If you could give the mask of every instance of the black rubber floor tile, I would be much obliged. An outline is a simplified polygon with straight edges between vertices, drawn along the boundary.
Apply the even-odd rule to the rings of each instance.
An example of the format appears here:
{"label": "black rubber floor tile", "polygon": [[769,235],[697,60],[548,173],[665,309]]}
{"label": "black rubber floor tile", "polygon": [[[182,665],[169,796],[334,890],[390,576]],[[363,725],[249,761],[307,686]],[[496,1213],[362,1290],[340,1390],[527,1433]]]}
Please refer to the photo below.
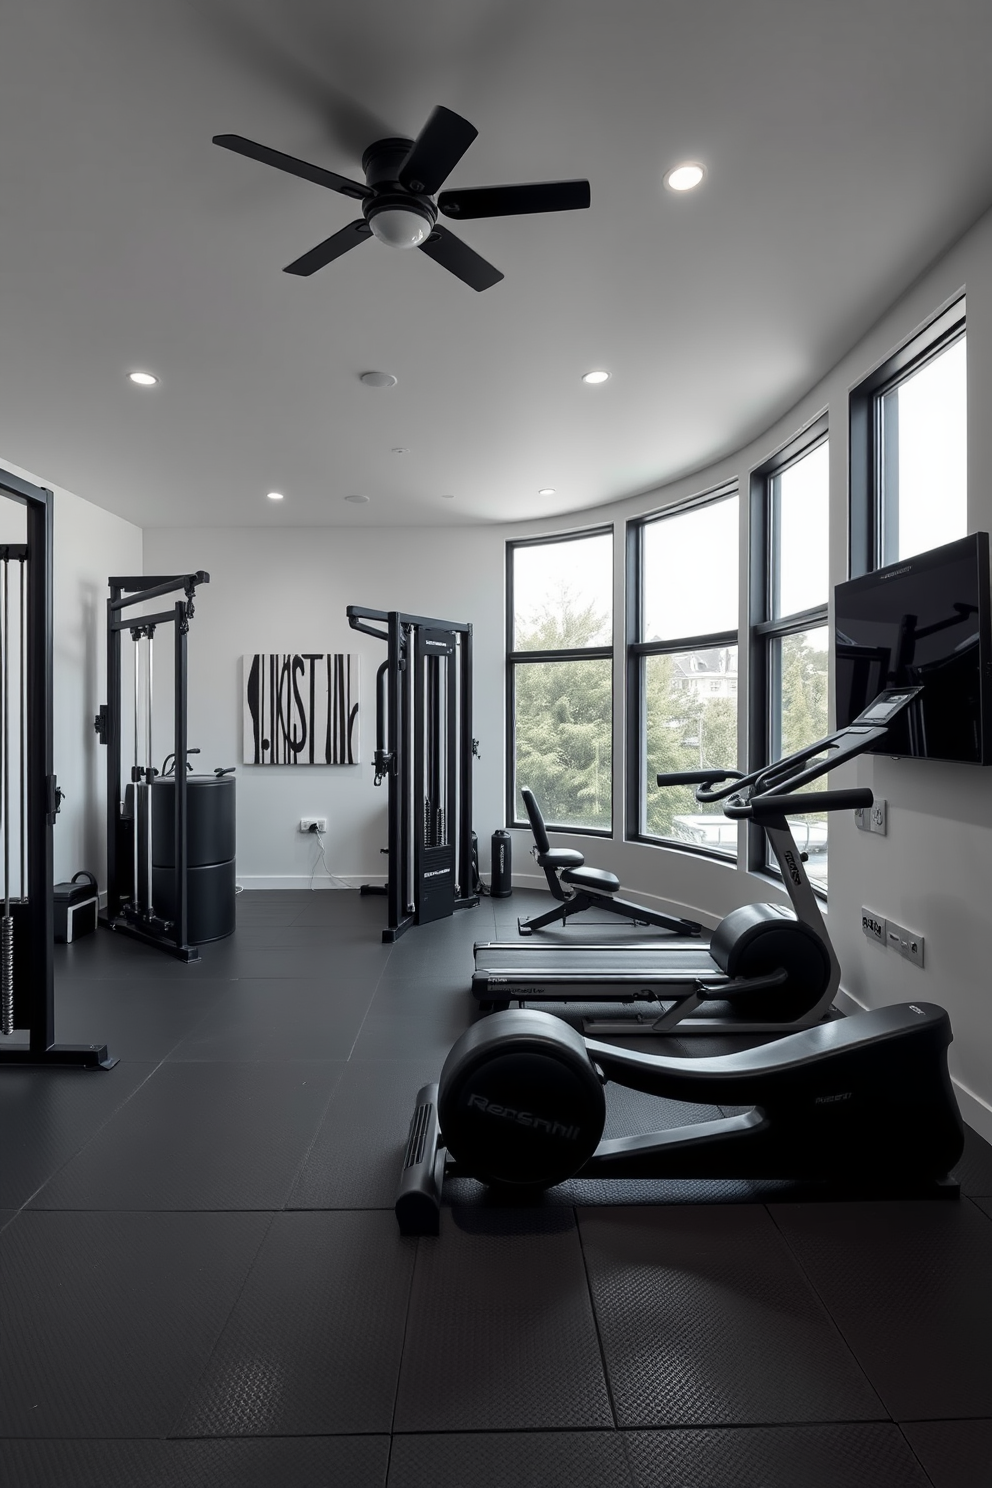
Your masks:
{"label": "black rubber floor tile", "polygon": [[290,1488],[384,1488],[390,1440],[385,1436],[206,1441],[108,1441],[0,1442],[0,1480],[20,1488],[273,1488],[283,1484]]}
{"label": "black rubber floor tile", "polygon": [[97,1041],[106,1043],[110,1054],[122,1060],[160,1061],[191,1031],[232,984],[225,980],[201,979],[194,985],[165,980],[138,979],[60,981],[56,990],[56,1017],[59,1042],[77,1043]]}
{"label": "black rubber floor tile", "polygon": [[878,1419],[886,1414],[763,1207],[580,1209],[580,1229],[618,1422],[623,1426],[708,1426]]}
{"label": "black rubber floor tile", "polygon": [[373,1003],[352,1050],[351,1060],[433,1060],[439,1073],[445,1058],[455,1040],[469,1025],[471,1011],[467,1005],[460,1007],[449,1004],[435,1010],[410,1014],[377,1012]]}
{"label": "black rubber floor tile", "polygon": [[978,1198],[971,1201],[976,1204],[982,1212],[992,1218],[992,1198]]}
{"label": "black rubber floor tile", "polygon": [[387,1488],[634,1488],[620,1433],[603,1431],[563,1432],[550,1432],[395,1435],[393,1439]]}
{"label": "black rubber floor tile", "polygon": [[175,1061],[218,1061],[347,1060],[363,1023],[372,997],[372,987],[335,986],[329,981],[321,985],[289,977],[276,979],[250,978],[231,983],[226,996],[214,1002],[192,1031],[174,1047],[169,1057]]}
{"label": "black rubber floor tile", "polygon": [[285,1206],[291,1209],[391,1209],[394,1203],[411,1119],[420,1086],[437,1078],[440,1068],[435,1058],[424,1061],[351,1061],[345,1066],[326,1113]]}
{"label": "black rubber floor tile", "polygon": [[43,1209],[168,1210],[274,1209],[283,1207],[341,1072],[341,1064],[313,1063],[252,1064],[176,1062],[161,1065],[133,1098],[39,1194],[31,1207]]}
{"label": "black rubber floor tile", "polygon": [[0,1209],[0,1230],[3,1230],[15,1218],[18,1211],[10,1209]]}
{"label": "black rubber floor tile", "polygon": [[563,1210],[551,1215],[486,1214],[478,1224],[471,1215],[443,1212],[440,1237],[419,1242],[394,1425],[396,1432],[588,1429],[613,1425],[579,1241],[572,1217]]}
{"label": "black rubber floor tile", "polygon": [[464,1010],[466,1017],[473,1021],[478,1015],[478,1004],[470,992],[471,969],[462,967],[454,971],[440,967],[432,974],[413,976],[401,972],[389,965],[376,984],[374,1011],[412,1012],[420,1008],[439,1004]]}
{"label": "black rubber floor tile", "polygon": [[962,1192],[969,1196],[992,1196],[992,1146],[971,1128],[965,1126],[965,1149],[961,1161],[953,1172],[961,1184]]}
{"label": "black rubber floor tile", "polygon": [[17,1209],[78,1152],[153,1073],[153,1063],[120,1063],[111,1070],[4,1069],[0,1078],[0,1131],[3,1145],[0,1154],[0,1203]]}
{"label": "black rubber floor tile", "polygon": [[180,1436],[308,1435],[386,1432],[390,1429],[417,1241],[401,1238],[391,1214],[355,1212],[277,1215],[218,1344],[173,1433]]}
{"label": "black rubber floor tile", "polygon": [[791,1426],[625,1432],[635,1488],[929,1488],[928,1479],[896,1426],[889,1424],[850,1424]]}
{"label": "black rubber floor tile", "polygon": [[0,1437],[110,1437],[165,1436],[201,1372],[242,1287],[271,1217],[258,1214],[49,1214],[25,1211],[0,1236],[0,1329],[4,1342],[0,1355]]}
{"label": "black rubber floor tile", "polygon": [[239,925],[231,942],[241,947],[282,948],[287,950],[316,948],[325,950],[330,957],[340,948],[365,952],[370,960],[383,964],[388,960],[392,948],[369,936],[367,928],[357,925],[325,923],[320,925],[274,924],[256,920]]}
{"label": "black rubber floor tile", "polygon": [[971,1420],[924,1421],[905,1424],[902,1429],[924,1467],[934,1488],[985,1488],[992,1479],[992,1419]]}
{"label": "black rubber floor tile", "polygon": [[775,1206],[772,1211],[778,1225],[894,1420],[992,1416],[992,1371],[989,1367],[989,1341],[992,1336],[992,1228],[974,1205],[949,1202],[905,1202]]}

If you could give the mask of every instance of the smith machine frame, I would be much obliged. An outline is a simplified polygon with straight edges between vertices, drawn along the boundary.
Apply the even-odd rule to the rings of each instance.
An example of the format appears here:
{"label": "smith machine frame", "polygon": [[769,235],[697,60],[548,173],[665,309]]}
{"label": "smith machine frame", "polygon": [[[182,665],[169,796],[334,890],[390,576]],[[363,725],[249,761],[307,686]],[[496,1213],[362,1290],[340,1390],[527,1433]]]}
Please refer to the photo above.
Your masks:
{"label": "smith machine frame", "polygon": [[[67,1045],[55,1043],[53,879],[53,827],[61,798],[53,768],[53,492],[30,484],[9,472],[0,471],[0,495],[26,507],[26,543],[0,545],[0,562],[3,566],[2,647],[3,685],[3,816],[5,873],[0,974],[2,989],[0,1028],[7,1037],[16,1030],[28,1030],[28,1044],[0,1041],[0,1065],[110,1068],[117,1062],[103,1045]],[[19,897],[12,902],[9,839],[11,827],[10,786],[11,734],[19,730],[20,799],[18,812],[22,872]],[[10,719],[11,633],[9,622],[10,565],[20,564],[20,605],[19,718]]]}
{"label": "smith machine frame", "polygon": [[[473,891],[472,796],[472,759],[477,747],[472,735],[472,625],[349,605],[346,611],[351,628],[387,643],[387,658],[377,670],[375,783],[388,782],[388,926],[381,935],[385,942],[395,941],[412,925],[437,919],[480,902]],[[366,622],[385,622],[385,630]]]}

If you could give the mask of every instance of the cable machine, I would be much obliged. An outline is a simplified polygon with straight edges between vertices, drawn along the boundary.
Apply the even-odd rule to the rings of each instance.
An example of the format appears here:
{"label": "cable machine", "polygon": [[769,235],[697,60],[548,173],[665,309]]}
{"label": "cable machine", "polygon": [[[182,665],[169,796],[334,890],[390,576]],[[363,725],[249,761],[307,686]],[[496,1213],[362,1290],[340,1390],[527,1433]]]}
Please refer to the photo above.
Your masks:
{"label": "cable machine", "polygon": [[[0,944],[0,1065],[110,1068],[117,1063],[104,1045],[64,1045],[55,1043],[54,986],[53,828],[61,797],[53,770],[53,639],[52,606],[53,544],[53,492],[33,485],[8,472],[0,471],[0,495],[25,507],[26,542],[0,545],[0,831],[2,835],[3,887]],[[27,1029],[29,1043],[7,1044],[8,1036]]]}
{"label": "cable machine", "polygon": [[[388,943],[397,940],[409,926],[449,916],[456,909],[475,906],[480,898],[473,890],[472,797],[471,761],[478,747],[472,736],[472,625],[349,605],[346,611],[351,628],[387,643],[387,658],[378,669],[376,683],[376,716],[375,785],[388,782],[388,926],[381,937]],[[385,622],[385,630],[372,625],[368,621]]]}
{"label": "cable machine", "polygon": [[[208,573],[201,571],[185,575],[109,578],[107,680],[109,703],[102,706],[93,724],[102,742],[108,746],[107,773],[108,838],[107,843],[108,886],[107,909],[100,922],[112,929],[159,948],[188,963],[199,959],[199,951],[188,942],[187,637],[197,586],[210,582]],[[153,901],[152,786],[158,773],[153,761],[153,655],[156,630],[165,624],[174,624],[174,831],[168,917],[156,911]],[[127,631],[133,643],[133,759],[126,789],[122,790],[122,717],[123,711],[122,636]],[[133,607],[181,590],[184,596],[165,611],[127,615]]]}

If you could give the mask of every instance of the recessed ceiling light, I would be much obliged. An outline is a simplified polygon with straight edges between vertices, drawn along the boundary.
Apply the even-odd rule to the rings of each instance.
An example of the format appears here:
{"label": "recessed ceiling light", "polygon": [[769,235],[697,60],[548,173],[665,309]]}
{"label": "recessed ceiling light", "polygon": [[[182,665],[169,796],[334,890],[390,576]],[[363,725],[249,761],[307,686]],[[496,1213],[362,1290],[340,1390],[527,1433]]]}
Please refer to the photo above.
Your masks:
{"label": "recessed ceiling light", "polygon": [[556,488],[541,488],[538,492],[538,496],[548,496],[556,494]]}
{"label": "recessed ceiling light", "polygon": [[442,493],[442,499],[449,500],[455,500],[454,493]]}
{"label": "recessed ceiling light", "polygon": [[592,385],[603,383],[608,380],[611,374],[604,370],[592,370],[583,375],[582,380],[584,383]]}
{"label": "recessed ceiling light", "polygon": [[391,452],[395,455],[404,455],[410,452],[408,447],[397,446],[399,447],[392,447]]}
{"label": "recessed ceiling light", "polygon": [[395,375],[380,371],[367,371],[360,374],[360,380],[364,385],[375,388],[385,388],[395,386],[398,380]]}
{"label": "recessed ceiling light", "polygon": [[272,501],[280,501],[284,499],[283,493],[276,491],[269,491],[267,494],[267,498]]}
{"label": "recessed ceiling light", "polygon": [[129,374],[129,380],[140,386],[147,387],[157,385],[159,379],[151,373],[143,371],[134,371]]}
{"label": "recessed ceiling light", "polygon": [[670,190],[677,192],[683,192],[691,190],[700,184],[705,174],[704,167],[696,162],[686,162],[673,168],[664,175],[664,185]]}
{"label": "recessed ceiling light", "polygon": [[355,494],[349,494],[344,497],[345,501],[355,504],[368,504],[370,499],[366,494]]}

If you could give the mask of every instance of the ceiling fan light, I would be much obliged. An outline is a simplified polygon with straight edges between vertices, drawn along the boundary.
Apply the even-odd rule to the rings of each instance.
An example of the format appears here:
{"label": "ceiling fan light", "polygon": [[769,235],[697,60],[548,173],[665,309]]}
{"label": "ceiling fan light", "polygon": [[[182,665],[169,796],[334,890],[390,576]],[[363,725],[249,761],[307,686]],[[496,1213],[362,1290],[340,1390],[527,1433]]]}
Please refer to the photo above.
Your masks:
{"label": "ceiling fan light", "polygon": [[370,214],[368,220],[371,231],[378,240],[392,247],[406,248],[419,246],[425,242],[432,230],[433,224],[427,214],[405,206],[390,205]]}

